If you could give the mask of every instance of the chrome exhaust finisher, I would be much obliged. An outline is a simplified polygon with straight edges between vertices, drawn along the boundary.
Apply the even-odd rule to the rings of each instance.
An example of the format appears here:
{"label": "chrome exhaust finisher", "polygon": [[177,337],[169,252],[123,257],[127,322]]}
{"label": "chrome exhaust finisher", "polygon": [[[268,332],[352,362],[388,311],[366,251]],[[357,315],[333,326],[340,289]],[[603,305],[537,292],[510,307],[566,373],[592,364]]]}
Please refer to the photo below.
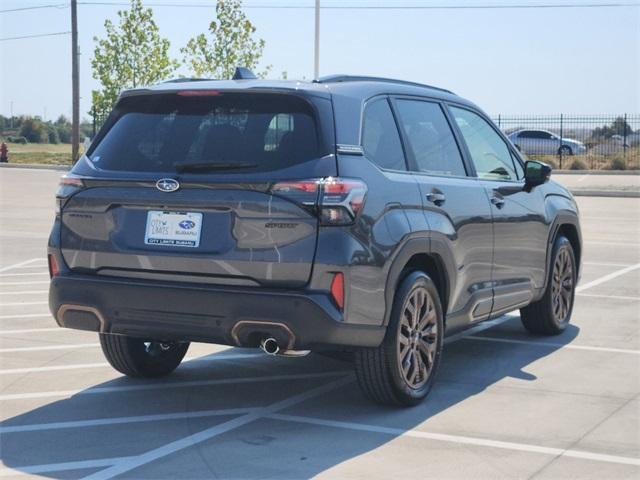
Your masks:
{"label": "chrome exhaust finisher", "polygon": [[263,339],[262,339],[260,343],[260,347],[266,354],[271,355],[277,355],[280,350],[280,348],[276,339],[272,337],[268,337]]}
{"label": "chrome exhaust finisher", "polygon": [[310,352],[310,350],[281,350],[278,343],[276,339],[272,337],[268,337],[261,340],[260,345],[260,349],[267,354],[272,356],[295,357],[302,357],[308,355]]}

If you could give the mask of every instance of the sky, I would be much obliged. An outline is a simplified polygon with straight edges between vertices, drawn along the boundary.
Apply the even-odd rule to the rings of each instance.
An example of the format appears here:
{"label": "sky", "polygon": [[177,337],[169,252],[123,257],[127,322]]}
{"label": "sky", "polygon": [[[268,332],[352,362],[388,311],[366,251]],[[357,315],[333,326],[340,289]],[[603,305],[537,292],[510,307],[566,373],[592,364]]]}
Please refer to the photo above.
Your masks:
{"label": "sky", "polygon": [[[339,73],[383,76],[426,83],[446,88],[475,102],[491,115],[603,114],[640,113],[640,0],[321,0],[324,6],[505,6],[588,4],[625,4],[621,7],[575,8],[438,8],[420,9],[413,8],[321,9],[320,48],[320,75]],[[2,41],[7,37],[70,31],[70,9],[64,0],[0,0],[0,113],[9,116],[12,103],[14,115],[38,115],[48,119],[71,114],[71,35]],[[245,13],[257,28],[256,36],[266,41],[262,64],[272,66],[272,74],[276,79],[285,70],[289,79],[313,79],[314,12],[312,8],[270,8],[274,6],[313,6],[313,0],[245,0]],[[193,36],[205,31],[215,14],[215,0],[145,0],[153,9],[161,34],[171,41],[171,55],[180,58],[179,49]],[[93,36],[104,36],[104,19],[116,19],[123,0],[101,0],[121,5],[86,5],[100,0],[81,0],[78,7],[80,56],[81,117],[89,117],[91,91],[99,86],[92,76],[90,62],[94,47]],[[59,7],[9,12],[3,10],[52,4]]]}

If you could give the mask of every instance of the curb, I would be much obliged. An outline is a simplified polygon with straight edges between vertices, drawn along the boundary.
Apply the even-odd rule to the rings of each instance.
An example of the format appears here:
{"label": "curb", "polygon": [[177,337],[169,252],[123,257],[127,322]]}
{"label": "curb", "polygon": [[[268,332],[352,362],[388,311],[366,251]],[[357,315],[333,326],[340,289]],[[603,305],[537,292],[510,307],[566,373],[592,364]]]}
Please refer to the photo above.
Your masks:
{"label": "curb", "polygon": [[602,197],[625,198],[640,198],[640,191],[626,191],[604,190],[588,190],[570,190],[573,196]]}
{"label": "curb", "polygon": [[4,163],[0,163],[0,168],[15,168],[20,169],[43,170],[67,171],[72,167],[69,165],[51,165],[29,164],[18,164]]}
{"label": "curb", "polygon": [[640,175],[640,170],[552,170],[552,177],[554,174],[563,175]]}

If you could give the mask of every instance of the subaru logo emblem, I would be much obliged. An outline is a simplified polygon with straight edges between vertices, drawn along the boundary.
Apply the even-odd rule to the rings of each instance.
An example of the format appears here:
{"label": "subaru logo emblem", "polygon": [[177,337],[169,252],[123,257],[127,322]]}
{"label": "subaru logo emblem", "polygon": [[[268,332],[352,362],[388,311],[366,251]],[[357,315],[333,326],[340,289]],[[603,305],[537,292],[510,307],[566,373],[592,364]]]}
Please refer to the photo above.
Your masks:
{"label": "subaru logo emblem", "polygon": [[173,192],[179,189],[180,185],[178,181],[170,178],[164,178],[157,181],[156,184],[157,189],[164,192]]}

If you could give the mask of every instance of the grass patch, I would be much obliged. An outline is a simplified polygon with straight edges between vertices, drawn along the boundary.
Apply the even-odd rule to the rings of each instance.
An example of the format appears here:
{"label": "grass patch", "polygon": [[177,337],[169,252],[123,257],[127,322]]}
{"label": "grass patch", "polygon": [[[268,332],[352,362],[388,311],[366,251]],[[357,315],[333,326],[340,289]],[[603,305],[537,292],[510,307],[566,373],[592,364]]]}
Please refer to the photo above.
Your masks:
{"label": "grass patch", "polygon": [[[8,143],[9,156],[8,154],[9,163],[16,164],[64,165],[71,165],[71,144],[27,144],[25,145],[12,143]],[[82,154],[82,145],[79,152]]]}

